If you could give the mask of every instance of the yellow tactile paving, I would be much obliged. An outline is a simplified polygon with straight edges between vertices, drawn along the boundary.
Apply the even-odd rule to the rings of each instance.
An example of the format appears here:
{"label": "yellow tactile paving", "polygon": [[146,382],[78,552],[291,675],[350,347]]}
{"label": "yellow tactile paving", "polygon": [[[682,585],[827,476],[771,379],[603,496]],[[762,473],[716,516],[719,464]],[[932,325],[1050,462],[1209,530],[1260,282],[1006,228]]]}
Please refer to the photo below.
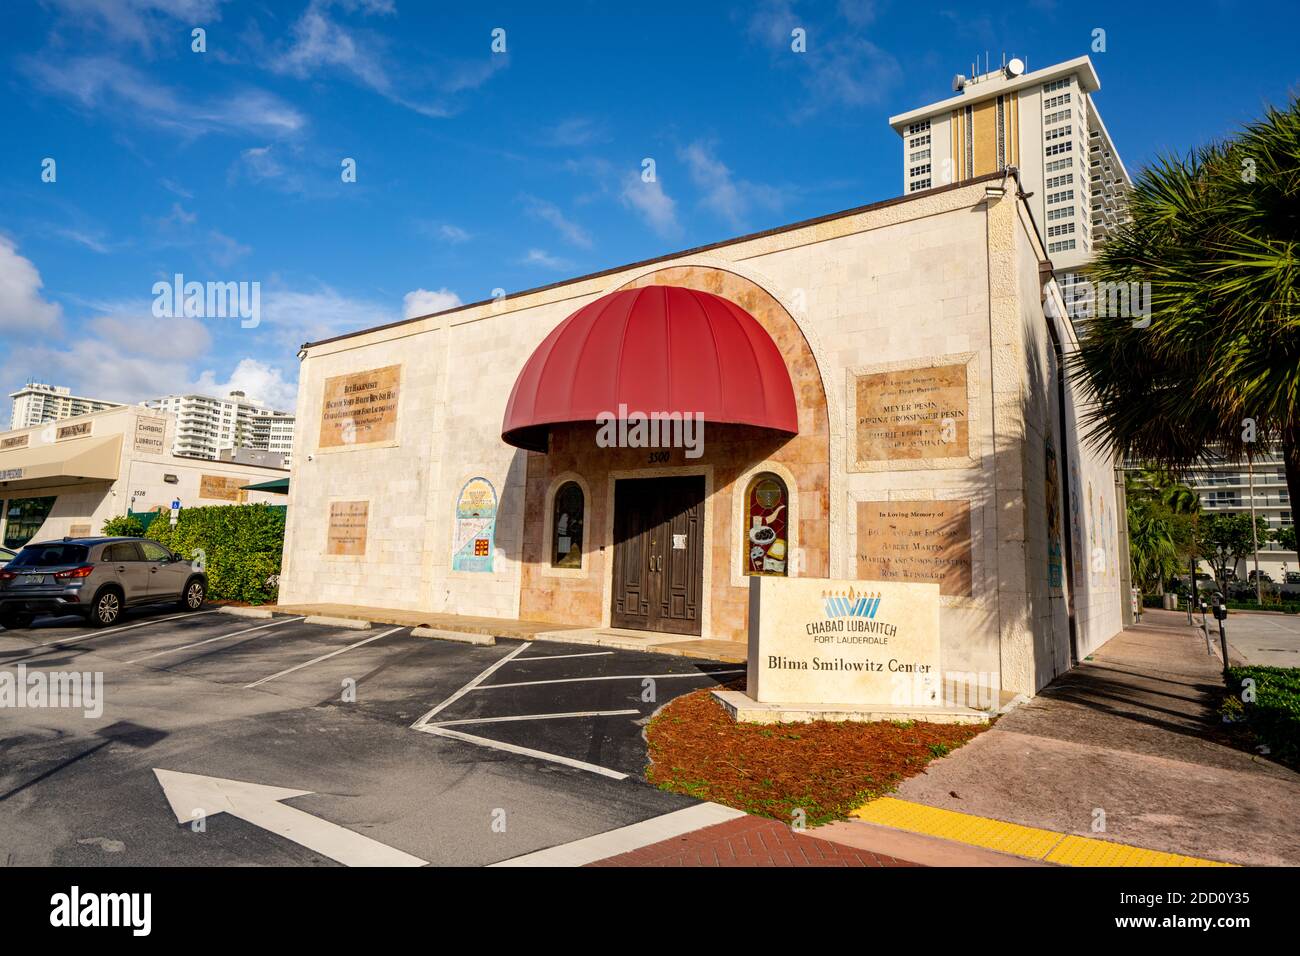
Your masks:
{"label": "yellow tactile paving", "polygon": [[857,808],[849,815],[867,822],[951,840],[1015,855],[1070,866],[1227,866],[1231,865],[1182,855],[1151,850],[1097,839],[1081,837],[924,805],[886,796]]}
{"label": "yellow tactile paving", "polygon": [[1045,861],[1069,866],[1086,867],[1114,866],[1123,867],[1224,867],[1233,865],[1178,854],[1152,850],[1091,838],[1068,835],[1049,853],[1044,857]]}

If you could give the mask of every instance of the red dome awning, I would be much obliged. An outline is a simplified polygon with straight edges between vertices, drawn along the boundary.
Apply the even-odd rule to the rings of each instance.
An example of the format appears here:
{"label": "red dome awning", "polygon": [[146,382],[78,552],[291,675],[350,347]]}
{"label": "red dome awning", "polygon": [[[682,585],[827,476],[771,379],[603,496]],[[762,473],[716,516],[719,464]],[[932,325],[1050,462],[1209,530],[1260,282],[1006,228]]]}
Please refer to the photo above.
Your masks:
{"label": "red dome awning", "polygon": [[752,425],[796,435],[798,423],[794,392],[781,352],[756,319],[735,303],[711,293],[673,286],[652,286],[609,293],[575,312],[558,325],[533,352],[518,376],[505,411],[501,438],[512,446],[546,452],[549,427],[559,423],[593,422],[603,413],[618,416],[620,404],[632,413],[702,413],[706,422]]}

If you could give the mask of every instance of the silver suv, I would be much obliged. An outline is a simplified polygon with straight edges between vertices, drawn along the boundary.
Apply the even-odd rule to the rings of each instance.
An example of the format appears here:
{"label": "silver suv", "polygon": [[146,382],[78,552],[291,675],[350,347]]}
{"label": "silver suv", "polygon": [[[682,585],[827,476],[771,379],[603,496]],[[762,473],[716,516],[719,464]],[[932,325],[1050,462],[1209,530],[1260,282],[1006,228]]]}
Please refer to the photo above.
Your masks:
{"label": "silver suv", "polygon": [[96,627],[115,624],[126,607],[173,602],[188,610],[199,610],[205,601],[207,578],[200,568],[153,540],[134,538],[70,538],[29,544],[0,569],[0,624],[6,628],[27,627],[38,613],[80,614]]}

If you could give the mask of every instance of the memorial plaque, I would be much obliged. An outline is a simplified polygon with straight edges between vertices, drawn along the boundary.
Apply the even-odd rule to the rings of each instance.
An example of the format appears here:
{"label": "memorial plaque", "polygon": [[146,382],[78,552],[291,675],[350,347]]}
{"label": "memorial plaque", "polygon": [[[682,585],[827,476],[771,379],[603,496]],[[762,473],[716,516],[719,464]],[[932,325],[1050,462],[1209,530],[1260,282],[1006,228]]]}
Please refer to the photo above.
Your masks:
{"label": "memorial plaque", "polygon": [[942,459],[967,457],[969,452],[969,411],[967,367],[964,363],[943,366],[889,371],[858,375],[855,380],[856,434],[856,460],[858,464],[887,461]]}
{"label": "memorial plaque", "polygon": [[244,498],[242,486],[247,483],[246,479],[236,477],[207,475],[201,475],[199,497],[201,498],[239,502]]}
{"label": "memorial plaque", "polygon": [[0,441],[0,450],[6,450],[23,448],[29,446],[30,436],[29,432],[19,435],[5,438]]}
{"label": "memorial plaque", "polygon": [[940,706],[939,588],[930,584],[756,576],[750,578],[747,694],[760,703],[857,705],[864,707]]}
{"label": "memorial plaque", "polygon": [[972,589],[972,550],[970,504],[964,500],[911,500],[907,501],[867,501],[857,503],[857,574],[864,579],[876,581],[938,582],[942,596],[970,596]]}
{"label": "memorial plaque", "polygon": [[400,364],[373,370],[326,378],[319,441],[320,449],[361,446],[390,442],[395,440],[401,372]]}
{"label": "memorial plaque", "polygon": [[92,534],[92,526],[89,524],[74,524],[70,526],[69,536],[75,538],[90,537]]}
{"label": "memorial plaque", "polygon": [[134,437],[134,449],[137,453],[152,454],[165,454],[165,448],[166,420],[161,418],[145,417],[136,418]]}
{"label": "memorial plaque", "polygon": [[365,554],[367,539],[369,501],[348,501],[346,502],[332,502],[330,506],[327,535],[327,555],[360,556]]}

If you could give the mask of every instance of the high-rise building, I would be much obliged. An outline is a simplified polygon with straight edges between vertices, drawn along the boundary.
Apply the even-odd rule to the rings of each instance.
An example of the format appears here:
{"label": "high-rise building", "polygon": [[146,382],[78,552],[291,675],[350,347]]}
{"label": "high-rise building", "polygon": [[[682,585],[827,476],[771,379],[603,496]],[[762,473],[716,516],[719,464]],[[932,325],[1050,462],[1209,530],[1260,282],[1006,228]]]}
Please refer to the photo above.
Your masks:
{"label": "high-rise building", "polygon": [[[1241,513],[1249,515],[1252,505],[1252,483],[1254,514],[1265,519],[1271,532],[1294,523],[1294,514],[1287,487],[1281,445],[1276,441],[1252,461],[1218,461],[1197,466],[1187,474],[1185,481],[1198,493],[1203,514]],[[1300,561],[1295,550],[1286,550],[1277,542],[1260,539],[1258,561],[1260,570],[1280,584],[1288,573],[1300,572]],[[1256,565],[1253,554],[1239,562],[1234,572],[1240,580],[1247,580]],[[1202,570],[1210,571],[1209,565],[1203,562]]]}
{"label": "high-rise building", "polygon": [[173,454],[216,460],[224,449],[247,448],[281,451],[286,455],[291,447],[294,418],[292,413],[271,409],[259,402],[250,399],[241,391],[232,391],[225,399],[195,394],[173,395],[142,402],[145,406],[175,415],[177,419],[173,449]]}
{"label": "high-rise building", "polygon": [[908,193],[963,181],[1015,166],[1032,212],[1069,302],[1076,300],[1085,314],[1094,299],[1089,289],[1072,290],[1077,271],[1126,216],[1126,188],[1132,184],[1093,99],[1101,84],[1089,57],[1083,56],[1029,73],[1021,59],[1011,58],[1002,66],[972,76],[958,75],[953,82],[955,96],[890,117],[890,124],[902,139],[903,192]]}
{"label": "high-rise building", "polygon": [[72,395],[69,387],[57,386],[29,381],[19,390],[10,394],[12,402],[10,430],[30,427],[53,421],[79,416],[120,406],[122,403],[76,396]]}

